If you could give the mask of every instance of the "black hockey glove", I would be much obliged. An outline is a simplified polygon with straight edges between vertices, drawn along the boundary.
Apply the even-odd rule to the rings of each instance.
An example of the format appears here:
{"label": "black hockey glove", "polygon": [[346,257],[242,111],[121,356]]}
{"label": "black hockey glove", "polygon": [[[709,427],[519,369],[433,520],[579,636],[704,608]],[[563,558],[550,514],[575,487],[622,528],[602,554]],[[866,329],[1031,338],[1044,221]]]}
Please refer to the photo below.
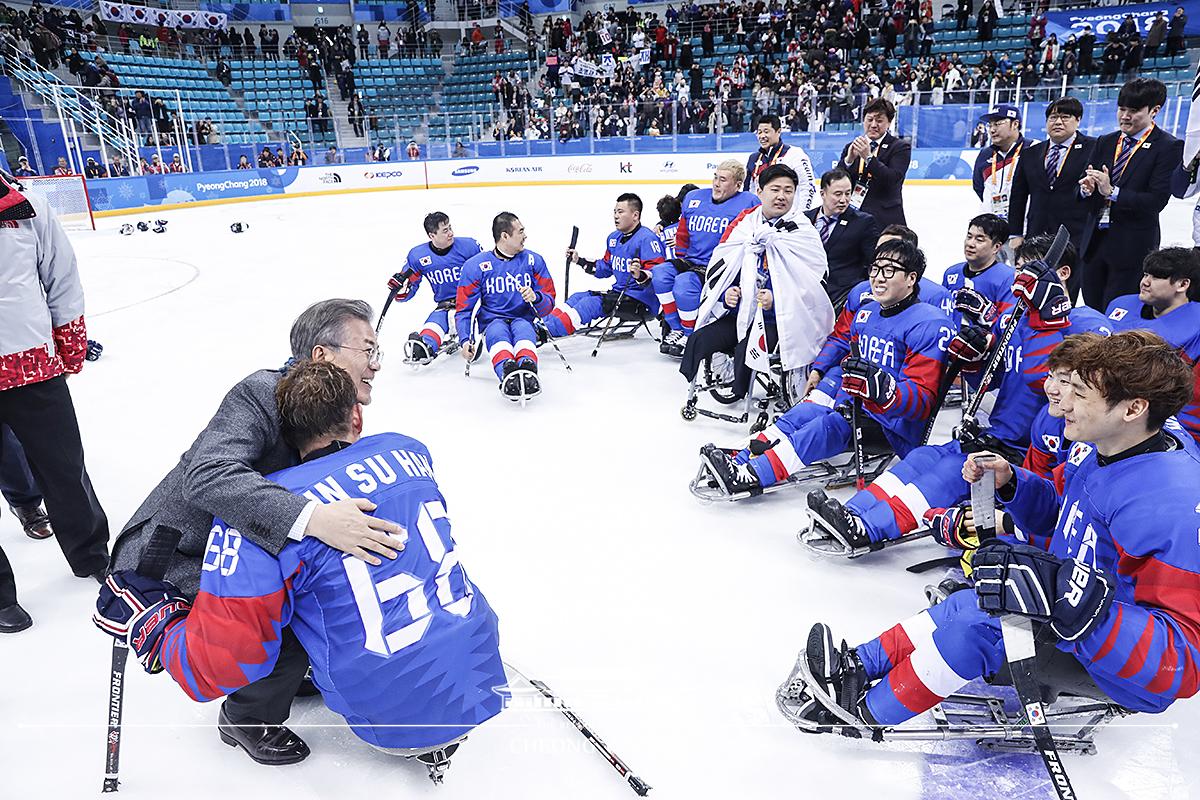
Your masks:
{"label": "black hockey glove", "polygon": [[1082,562],[1060,559],[1037,548],[996,539],[978,547],[973,560],[976,591],[980,609],[994,615],[1016,614],[1047,622],[1056,635],[1065,640],[1072,641],[1086,635],[1107,613],[1113,601],[1113,582],[1106,574]]}
{"label": "black hockey glove", "polygon": [[93,619],[94,624],[103,631],[127,643],[150,674],[163,671],[160,655],[163,636],[171,625],[178,619],[185,618],[191,607],[189,602],[174,585],[168,582],[145,577],[132,570],[122,570],[110,574],[100,590]]}
{"label": "black hockey glove", "polygon": [[414,277],[416,273],[411,269],[405,269],[404,271],[396,273],[388,280],[388,289],[395,292],[395,299],[401,302],[406,302],[409,298]]}
{"label": "black hockey glove", "polygon": [[1069,315],[1072,304],[1066,290],[1054,272],[1041,260],[1026,263],[1018,270],[1012,289],[1013,293],[1029,311],[1031,327],[1035,330],[1052,330],[1065,328],[1070,324]]}
{"label": "black hockey glove", "polygon": [[886,410],[896,399],[897,386],[894,377],[871,362],[859,357],[852,356],[842,362],[843,375],[842,380],[842,388],[846,393],[872,403],[882,410]]}
{"label": "black hockey glove", "polygon": [[990,327],[995,320],[997,311],[993,302],[972,288],[964,287],[956,292],[954,298],[954,308],[963,315],[964,321],[969,320],[973,325],[986,327]]}
{"label": "black hockey glove", "polygon": [[596,271],[596,261],[580,257],[577,262],[585,273],[590,275],[594,275]]}
{"label": "black hockey glove", "polygon": [[947,347],[948,355],[961,363],[963,371],[971,372],[977,370],[982,364],[995,340],[995,336],[986,328],[967,323],[964,318],[964,323],[957,334],[949,343]]}

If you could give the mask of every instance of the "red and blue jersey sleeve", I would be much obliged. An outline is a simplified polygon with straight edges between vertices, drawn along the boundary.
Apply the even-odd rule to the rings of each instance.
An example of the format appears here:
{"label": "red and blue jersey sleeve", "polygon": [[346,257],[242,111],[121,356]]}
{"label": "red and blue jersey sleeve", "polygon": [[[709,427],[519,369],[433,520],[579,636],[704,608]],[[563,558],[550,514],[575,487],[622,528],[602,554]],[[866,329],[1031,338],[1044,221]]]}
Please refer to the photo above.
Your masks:
{"label": "red and blue jersey sleeve", "polygon": [[839,366],[850,353],[851,328],[857,312],[852,310],[848,306],[842,310],[835,322],[835,326],[813,363],[812,368],[824,375],[834,368]]}
{"label": "red and blue jersey sleeve", "polygon": [[280,648],[282,629],[292,618],[292,584],[303,568],[298,559],[287,551],[296,549],[296,544],[289,544],[277,559],[218,519],[211,530],[199,591],[189,614],[170,628],[164,636],[162,659],[165,669],[193,700],[205,702],[228,694],[268,675],[273,670]]}
{"label": "red and blue jersey sleeve", "polygon": [[455,325],[459,341],[464,343],[470,340],[472,315],[479,298],[482,278],[477,258],[471,258],[463,266],[457,290],[456,301]]}
{"label": "red and blue jersey sleeve", "polygon": [[[936,320],[923,322],[913,327],[905,339],[906,353],[896,378],[896,395],[886,410],[867,400],[863,405],[869,412],[899,417],[903,419],[920,421],[927,419],[932,412],[941,381],[944,353],[938,345],[943,336],[943,326]],[[923,305],[913,308],[928,308]]]}
{"label": "red and blue jersey sleeve", "polygon": [[536,311],[539,316],[546,316],[554,309],[556,294],[555,286],[545,261],[540,255],[532,254],[532,262],[531,267],[533,287],[538,296],[534,305]]}
{"label": "red and blue jersey sleeve", "polygon": [[686,216],[681,216],[676,228],[675,241],[675,257],[681,259],[687,259],[687,254],[690,237]]}
{"label": "red and blue jersey sleeve", "polygon": [[420,245],[411,249],[406,258],[405,269],[409,274],[409,288],[402,296],[397,294],[397,299],[402,302],[406,302],[416,295],[423,277],[420,261],[421,255],[420,251],[424,245]]}

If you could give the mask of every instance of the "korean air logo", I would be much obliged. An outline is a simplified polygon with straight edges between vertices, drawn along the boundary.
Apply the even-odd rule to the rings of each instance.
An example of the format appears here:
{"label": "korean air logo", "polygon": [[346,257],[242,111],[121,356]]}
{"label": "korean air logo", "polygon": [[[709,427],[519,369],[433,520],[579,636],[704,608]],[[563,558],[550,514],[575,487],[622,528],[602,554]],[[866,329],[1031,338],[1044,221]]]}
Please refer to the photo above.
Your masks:
{"label": "korean air logo", "polygon": [[419,259],[419,263],[423,266],[429,266],[432,260],[430,256],[424,256]]}
{"label": "korean air logo", "polygon": [[1110,313],[1109,318],[1115,321],[1120,321],[1125,317],[1127,313],[1127,309],[1121,308],[1117,308]]}
{"label": "korean air logo", "polygon": [[490,261],[483,261],[480,265],[481,272],[487,272],[492,270],[492,266]]}
{"label": "korean air logo", "polygon": [[856,323],[864,323],[868,320],[871,313],[870,309],[861,309],[858,313],[856,317]]}
{"label": "korean air logo", "polygon": [[1060,437],[1048,434],[1044,434],[1042,438],[1047,451],[1051,453],[1057,453],[1061,445],[1061,441]]}
{"label": "korean air logo", "polygon": [[479,167],[474,165],[469,165],[467,166],[460,167],[452,171],[451,175],[458,177],[468,176],[479,171]]}
{"label": "korean air logo", "polygon": [[1072,446],[1068,461],[1075,466],[1080,466],[1092,450],[1092,446],[1085,443],[1077,443]]}
{"label": "korean air logo", "polygon": [[698,199],[694,199],[689,201],[687,207],[690,209],[699,207],[702,202]]}

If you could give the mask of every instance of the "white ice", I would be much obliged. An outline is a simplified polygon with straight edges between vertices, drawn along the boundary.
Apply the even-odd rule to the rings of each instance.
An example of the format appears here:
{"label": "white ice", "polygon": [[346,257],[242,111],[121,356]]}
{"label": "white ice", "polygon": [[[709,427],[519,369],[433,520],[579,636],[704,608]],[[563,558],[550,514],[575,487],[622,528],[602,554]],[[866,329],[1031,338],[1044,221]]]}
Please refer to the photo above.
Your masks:
{"label": "white ice", "polygon": [[[681,421],[685,382],[646,336],[606,344],[594,360],[591,339],[562,342],[575,371],[567,374],[549,347],[540,351],[544,393],[523,411],[501,397],[490,369],[481,362],[466,380],[457,355],[416,373],[400,364],[402,342],[432,307],[425,288],[415,300],[392,310],[383,327],[384,362],[367,415],[367,433],[396,429],[424,441],[432,451],[464,565],[500,615],[504,658],[557,690],[660,797],[1035,797],[1049,794],[1040,761],[1028,756],[994,772],[972,746],[903,748],[801,734],[782,720],[772,701],[812,622],[822,620],[856,644],[922,608],[924,577],[902,568],[939,554],[935,544],[918,543],[854,562],[817,560],[794,539],[805,513],[802,494],[791,489],[750,503],[702,505],[687,492],[702,443],[735,443],[745,430],[711,420]],[[514,210],[527,224],[530,248],[545,254],[560,288],[570,224],[581,226],[580,251],[593,257],[601,252],[618,186],[392,192],[250,203],[148,214],[170,220],[167,234],[117,235],[127,217],[100,220],[98,232],[73,235],[88,295],[89,334],[105,345],[104,357],[70,380],[93,480],[114,534],[207,422],[225,391],[248,372],[284,362],[289,324],[309,302],[332,296],[361,297],[378,306],[406,250],[423,239],[421,218],[432,209],[448,211],[458,234],[488,240],[490,219],[499,210]],[[357,740],[317,699],[297,700],[290,722],[313,747],[303,765],[266,769],[218,742],[215,704],[194,704],[166,675],[148,677],[131,658],[127,685],[121,797],[162,799],[259,797],[624,798],[631,791],[560,714],[509,711],[478,729],[459,752],[441,789],[431,785],[420,766],[377,753]],[[54,543],[29,541],[6,513],[0,531],[34,628],[0,640],[0,798],[83,797],[100,793],[111,642],[89,622],[97,586],[71,576]],[[1192,699],[1159,716],[1138,715],[1100,733],[1098,757],[1067,757],[1076,788],[1084,798],[1184,798],[1200,778],[1200,701]],[[933,279],[960,257],[961,235],[978,205],[968,186],[907,188],[909,219],[921,236]],[[1191,205],[1174,201],[1163,215],[1164,243],[1187,243]],[[634,185],[648,205],[675,187]],[[250,231],[235,236],[228,225],[248,220]],[[593,283],[575,271],[572,291]]]}

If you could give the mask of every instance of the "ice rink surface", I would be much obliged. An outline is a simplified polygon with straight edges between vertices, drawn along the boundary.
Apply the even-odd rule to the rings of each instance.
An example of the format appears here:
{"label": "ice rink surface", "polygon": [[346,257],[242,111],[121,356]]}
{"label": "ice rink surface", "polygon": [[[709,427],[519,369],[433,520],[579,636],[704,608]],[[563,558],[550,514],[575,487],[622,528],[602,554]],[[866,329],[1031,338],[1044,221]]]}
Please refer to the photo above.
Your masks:
{"label": "ice rink surface", "polygon": [[[643,332],[635,340],[607,343],[593,360],[591,339],[561,343],[575,370],[568,374],[549,347],[540,349],[543,394],[523,410],[502,398],[486,362],[465,378],[457,355],[415,372],[401,364],[401,343],[433,306],[425,287],[412,302],[391,309],[380,340],[385,353],[364,433],[399,430],[429,445],[463,564],[500,616],[504,659],[554,688],[661,797],[1025,798],[1049,796],[1042,766],[1036,756],[991,756],[970,745],[887,746],[797,732],[775,711],[774,690],[788,673],[811,624],[822,619],[854,645],[921,609],[929,576],[911,576],[903,567],[940,554],[936,545],[922,541],[856,561],[818,560],[794,539],[805,516],[802,493],[791,489],[745,503],[703,505],[687,492],[704,442],[737,443],[746,429],[710,420],[681,421],[684,379]],[[310,302],[333,296],[366,298],[378,309],[407,249],[424,240],[420,219],[431,209],[449,212],[456,232],[490,244],[489,221],[500,209],[516,212],[528,227],[530,248],[546,256],[562,294],[563,251],[572,223],[581,226],[580,253],[600,256],[618,186],[392,192],[273,201],[163,212],[169,232],[117,235],[130,216],[101,220],[95,233],[73,234],[87,293],[89,336],[104,343],[104,357],[70,380],[93,481],[115,533],[203,427],[230,386],[253,370],[283,364],[291,320]],[[120,796],[130,798],[597,798],[632,797],[630,789],[559,713],[549,710],[508,710],[476,731],[456,755],[443,787],[433,787],[421,766],[372,751],[315,698],[296,700],[291,721],[314,751],[301,765],[267,769],[221,744],[215,732],[216,704],[196,705],[165,675],[149,676],[129,660]],[[21,602],[36,620],[30,631],[0,638],[0,798],[92,797],[101,787],[111,641],[90,623],[96,586],[71,576],[54,543],[28,540],[7,512],[0,520],[0,537],[17,574]],[[1075,787],[1083,798],[1186,798],[1200,782],[1200,700],[1190,700],[1159,716],[1133,716],[1098,735],[1099,756],[1066,758]],[[906,188],[906,208],[929,259],[931,279],[961,257],[961,237],[978,204],[968,186]],[[1176,201],[1163,214],[1164,243],[1189,243],[1191,204]],[[642,195],[652,224],[654,200],[676,187],[629,186]],[[575,271],[573,292],[598,283]],[[230,233],[233,221],[250,222],[248,233]]]}

